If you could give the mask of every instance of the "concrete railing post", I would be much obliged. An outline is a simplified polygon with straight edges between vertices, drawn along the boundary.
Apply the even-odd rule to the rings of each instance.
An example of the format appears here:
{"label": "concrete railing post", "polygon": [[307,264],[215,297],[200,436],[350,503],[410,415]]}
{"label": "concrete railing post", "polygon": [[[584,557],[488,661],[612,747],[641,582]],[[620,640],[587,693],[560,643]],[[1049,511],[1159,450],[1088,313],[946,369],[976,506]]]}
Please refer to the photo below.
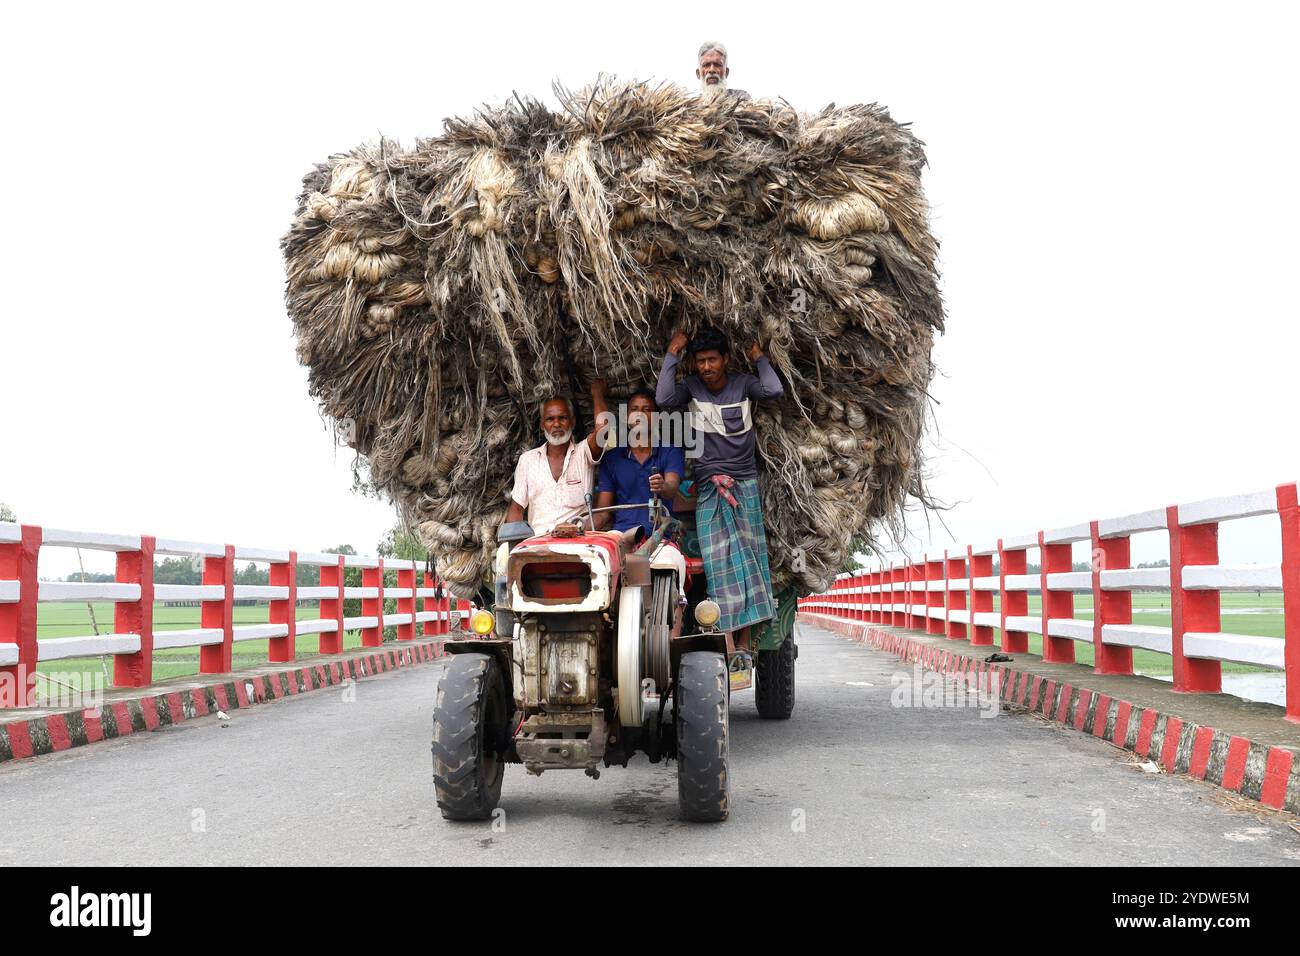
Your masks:
{"label": "concrete railing post", "polygon": [[1186,526],[1181,526],[1178,506],[1170,506],[1167,510],[1170,556],[1170,579],[1174,691],[1200,693],[1221,693],[1221,663],[1216,660],[1190,658],[1184,655],[1183,640],[1185,633],[1219,632],[1220,627],[1220,592],[1216,590],[1190,590],[1183,587],[1183,569],[1193,565],[1214,565],[1218,563],[1218,522],[1209,522]]}
{"label": "concrete railing post", "polygon": [[1104,590],[1101,585],[1102,571],[1129,569],[1130,565],[1131,538],[1127,535],[1104,539],[1099,536],[1099,521],[1091,521],[1090,526],[1093,611],[1094,672],[1101,674],[1132,674],[1132,649],[1126,646],[1105,644],[1104,629],[1106,625],[1130,625],[1132,621],[1132,593],[1128,590]]}
{"label": "concrete railing post", "polygon": [[1286,719],[1300,722],[1300,506],[1297,495],[1297,485],[1293,483],[1277,487],[1277,502],[1282,534],[1282,572]]}
{"label": "concrete railing post", "polygon": [[201,601],[200,627],[222,630],[222,640],[221,644],[207,645],[200,648],[200,674],[228,673],[233,667],[233,633],[234,545],[226,544],[223,555],[205,557],[203,563],[202,584],[208,586],[222,586],[223,596],[219,599]]}
{"label": "concrete railing post", "polygon": [[0,647],[16,645],[17,662],[0,667],[0,709],[35,706],[36,700],[35,678],[39,655],[37,631],[37,611],[39,599],[38,563],[43,531],[39,526],[20,525],[16,540],[0,543],[0,579],[18,580],[18,601],[0,603]]}
{"label": "concrete railing post", "polygon": [[116,582],[137,584],[141,592],[137,601],[117,601],[114,607],[114,633],[135,633],[139,635],[140,649],[133,653],[114,655],[114,687],[146,687],[153,683],[153,615],[154,593],[154,559],[155,537],[141,535],[140,549],[135,551],[118,551],[116,557]]}

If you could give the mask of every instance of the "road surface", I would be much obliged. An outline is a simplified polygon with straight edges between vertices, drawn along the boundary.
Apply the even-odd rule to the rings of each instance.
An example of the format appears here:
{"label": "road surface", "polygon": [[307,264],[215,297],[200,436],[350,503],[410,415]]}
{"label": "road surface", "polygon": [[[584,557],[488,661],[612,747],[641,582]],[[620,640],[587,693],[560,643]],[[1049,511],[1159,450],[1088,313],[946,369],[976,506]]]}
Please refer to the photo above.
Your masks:
{"label": "road surface", "polygon": [[914,676],[892,657],[802,624],[795,717],[787,722],[760,721],[749,692],[735,696],[732,713],[732,817],[720,826],[678,821],[674,764],[649,765],[642,757],[593,781],[575,770],[530,777],[518,765],[507,768],[500,820],[457,825],[442,821],[433,800],[429,746],[431,710],[441,665],[400,670],[360,682],[351,698],[338,687],[235,712],[226,728],[215,717],[0,767],[0,863],[89,864],[650,864],[1183,865],[1300,865],[1300,836],[1282,815],[1250,810],[1205,783],[1141,773],[1128,753],[1024,714],[985,718],[978,707],[901,707],[891,705],[895,675]]}

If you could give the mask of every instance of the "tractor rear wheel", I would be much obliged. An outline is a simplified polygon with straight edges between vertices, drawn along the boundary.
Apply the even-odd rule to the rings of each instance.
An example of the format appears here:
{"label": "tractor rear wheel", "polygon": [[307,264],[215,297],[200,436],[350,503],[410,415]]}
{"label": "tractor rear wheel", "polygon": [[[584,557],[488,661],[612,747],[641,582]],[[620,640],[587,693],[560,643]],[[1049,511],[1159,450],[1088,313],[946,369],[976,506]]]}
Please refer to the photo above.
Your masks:
{"label": "tractor rear wheel", "polygon": [[433,721],[432,751],[434,783],[437,803],[445,820],[481,820],[489,818],[499,802],[505,763],[501,751],[510,714],[503,677],[497,661],[490,655],[467,653],[452,656],[439,683]]}
{"label": "tractor rear wheel", "polygon": [[755,700],[760,718],[772,720],[790,719],[795,701],[795,667],[796,651],[793,634],[789,634],[778,648],[770,650],[760,650],[757,654]]}
{"label": "tractor rear wheel", "polygon": [[679,662],[675,712],[680,813],[685,820],[712,822],[725,820],[729,812],[729,678],[724,654],[710,651],[694,651],[683,655]]}

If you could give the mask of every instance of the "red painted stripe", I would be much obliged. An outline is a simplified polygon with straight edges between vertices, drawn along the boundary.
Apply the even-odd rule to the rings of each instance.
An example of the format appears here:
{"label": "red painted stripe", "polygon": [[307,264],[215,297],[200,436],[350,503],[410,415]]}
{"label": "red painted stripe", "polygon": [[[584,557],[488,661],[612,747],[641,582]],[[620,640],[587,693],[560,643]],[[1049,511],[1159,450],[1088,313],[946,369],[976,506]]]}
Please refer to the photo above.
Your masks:
{"label": "red painted stripe", "polygon": [[214,689],[214,695],[217,708],[222,711],[228,711],[230,707],[224,685],[217,685]]}
{"label": "red painted stripe", "polygon": [[104,734],[100,715],[96,716],[93,711],[87,711],[83,713],[83,722],[85,729],[88,743],[92,743],[100,741],[104,739]]}
{"label": "red painted stripe", "polygon": [[59,713],[46,718],[46,728],[53,752],[62,751],[70,748],[72,744],[68,730],[65,717]]}
{"label": "red painted stripe", "polygon": [[1032,686],[1029,707],[1030,712],[1036,712],[1042,680],[1041,676],[1035,675],[1032,681]]}
{"label": "red painted stripe", "polygon": [[160,698],[152,697],[144,697],[139,700],[140,707],[143,715],[144,722],[148,731],[155,731],[160,724],[160,720],[157,709],[157,700]]}
{"label": "red painted stripe", "polygon": [[1229,743],[1228,752],[1226,757],[1222,785],[1226,789],[1238,792],[1244,779],[1244,774],[1249,751],[1250,741],[1238,736],[1231,736]]}
{"label": "red painted stripe", "polygon": [[1107,695],[1098,693],[1093,726],[1092,733],[1095,737],[1105,739],[1105,731],[1108,720],[1108,714],[1111,702],[1111,698]]}
{"label": "red painted stripe", "polygon": [[29,723],[25,721],[18,721],[7,725],[10,743],[10,747],[13,759],[20,759],[32,756],[33,750],[30,734]]}
{"label": "red painted stripe", "polygon": [[1280,810],[1285,802],[1287,786],[1295,755],[1289,750],[1278,747],[1272,747],[1268,754],[1260,800],[1263,804]]}
{"label": "red painted stripe", "polygon": [[1189,765],[1189,774],[1198,779],[1204,779],[1207,769],[1214,732],[1212,728],[1206,727],[1198,727],[1194,736],[1192,753]]}
{"label": "red painted stripe", "polygon": [[235,693],[238,707],[245,707],[249,706],[247,685],[244,679],[236,679],[234,682]]}
{"label": "red painted stripe", "polygon": [[1120,701],[1117,710],[1116,722],[1111,740],[1114,744],[1122,749],[1126,747],[1127,733],[1132,707],[1131,703],[1126,701]]}
{"label": "red painted stripe", "polygon": [[1073,722],[1074,729],[1079,730],[1083,729],[1091,700],[1092,692],[1087,689],[1081,689],[1078,704],[1075,710]]}
{"label": "red painted stripe", "polygon": [[1016,703],[1024,705],[1030,682],[1030,675],[1027,673],[1021,673],[1016,698]]}
{"label": "red painted stripe", "polygon": [[1149,751],[1151,739],[1157,717],[1157,712],[1150,709],[1144,709],[1140,721],[1139,730],[1136,743],[1135,752],[1140,756],[1146,757]]}
{"label": "red painted stripe", "polygon": [[1170,772],[1174,772],[1176,765],[1178,744],[1184,722],[1179,717],[1167,717],[1166,727],[1159,762]]}
{"label": "red painted stripe", "polygon": [[282,672],[279,676],[287,685],[289,695],[295,695],[299,694],[298,677],[298,672]]}
{"label": "red painted stripe", "polygon": [[114,721],[116,725],[119,736],[125,736],[133,733],[134,729],[128,706],[125,702],[119,702],[113,704],[111,709]]}
{"label": "red painted stripe", "polygon": [[182,698],[180,692],[174,692],[166,696],[170,709],[173,724],[177,724],[186,720]]}
{"label": "red painted stripe", "polygon": [[204,716],[208,714],[208,710],[206,700],[206,696],[202,688],[193,688],[190,693],[190,697],[196,716]]}

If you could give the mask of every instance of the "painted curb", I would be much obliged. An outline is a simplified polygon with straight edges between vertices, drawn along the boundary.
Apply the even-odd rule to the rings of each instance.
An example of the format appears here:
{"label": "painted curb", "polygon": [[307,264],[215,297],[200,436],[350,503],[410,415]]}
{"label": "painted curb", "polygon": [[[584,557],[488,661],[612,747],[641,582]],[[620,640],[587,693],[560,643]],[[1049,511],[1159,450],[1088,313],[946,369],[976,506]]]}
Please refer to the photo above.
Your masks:
{"label": "painted curb", "polygon": [[287,669],[266,673],[226,674],[222,680],[208,684],[107,702],[102,708],[69,711],[37,718],[0,722],[0,763],[53,753],[101,741],[154,730],[225,711],[249,707],[402,668],[433,662],[446,656],[442,646],[445,636],[431,641],[419,641],[316,661],[307,659]]}
{"label": "painted curb", "polygon": [[1168,773],[1192,776],[1271,808],[1300,813],[1300,760],[1292,749],[1259,743],[1125,700],[1114,698],[1080,685],[1064,683],[971,656],[922,643],[904,634],[814,613],[800,612],[800,617],[847,638],[939,672],[963,675],[975,682],[983,693],[995,693],[1003,702],[1096,737],[1156,763]]}

